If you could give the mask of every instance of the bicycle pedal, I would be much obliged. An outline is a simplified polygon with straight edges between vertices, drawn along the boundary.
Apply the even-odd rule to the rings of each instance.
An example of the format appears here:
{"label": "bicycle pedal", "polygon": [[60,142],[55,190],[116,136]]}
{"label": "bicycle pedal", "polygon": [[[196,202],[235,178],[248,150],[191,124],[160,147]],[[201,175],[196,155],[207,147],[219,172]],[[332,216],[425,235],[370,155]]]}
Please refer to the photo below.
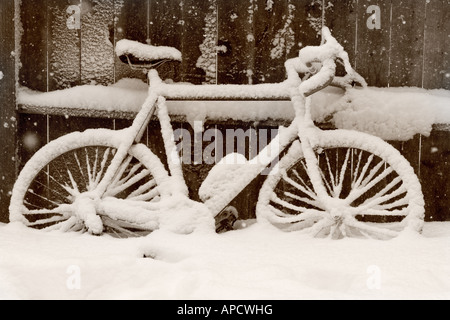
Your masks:
{"label": "bicycle pedal", "polygon": [[234,228],[234,223],[237,221],[238,217],[238,212],[236,208],[232,206],[229,206],[220,212],[216,217],[216,232],[218,233],[222,233],[233,230]]}

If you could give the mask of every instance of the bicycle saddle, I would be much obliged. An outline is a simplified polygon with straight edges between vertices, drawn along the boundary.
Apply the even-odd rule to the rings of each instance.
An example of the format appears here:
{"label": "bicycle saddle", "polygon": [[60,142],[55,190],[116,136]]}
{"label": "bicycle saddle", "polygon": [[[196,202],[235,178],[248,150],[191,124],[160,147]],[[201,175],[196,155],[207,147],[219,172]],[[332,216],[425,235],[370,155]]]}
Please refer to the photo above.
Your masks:
{"label": "bicycle saddle", "polygon": [[122,62],[126,63],[133,67],[138,67],[151,68],[168,61],[181,61],[182,55],[180,51],[173,47],[161,46],[155,46],[146,44],[131,40],[124,39],[117,42],[115,52]]}

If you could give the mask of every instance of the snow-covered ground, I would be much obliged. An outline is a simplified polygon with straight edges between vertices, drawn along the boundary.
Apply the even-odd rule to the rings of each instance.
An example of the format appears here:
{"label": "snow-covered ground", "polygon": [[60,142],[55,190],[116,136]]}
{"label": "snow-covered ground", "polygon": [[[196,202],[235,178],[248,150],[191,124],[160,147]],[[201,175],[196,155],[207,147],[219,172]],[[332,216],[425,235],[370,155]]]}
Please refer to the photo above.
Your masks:
{"label": "snow-covered ground", "polygon": [[256,224],[244,229],[219,235],[202,233],[180,235],[160,230],[144,238],[120,240],[105,236],[97,237],[72,233],[44,232],[29,229],[19,224],[0,225],[0,299],[224,299],[446,299],[450,299],[450,222],[425,223],[423,236],[409,234],[389,241],[350,239],[337,240],[315,239],[294,233],[285,233],[264,225]]}

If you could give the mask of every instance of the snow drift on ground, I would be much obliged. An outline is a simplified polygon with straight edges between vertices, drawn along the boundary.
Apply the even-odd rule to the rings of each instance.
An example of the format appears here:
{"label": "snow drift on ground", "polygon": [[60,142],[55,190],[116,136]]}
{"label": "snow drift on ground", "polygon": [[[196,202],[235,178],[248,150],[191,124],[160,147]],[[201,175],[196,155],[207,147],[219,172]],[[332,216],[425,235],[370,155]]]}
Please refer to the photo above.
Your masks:
{"label": "snow drift on ground", "polygon": [[407,234],[403,237],[387,241],[353,239],[333,240],[315,239],[293,233],[284,233],[266,225],[256,224],[244,229],[221,234],[196,233],[189,235],[179,235],[161,229],[144,238],[120,240],[106,236],[98,237],[73,233],[45,232],[28,229],[20,224],[0,225],[0,299],[251,299],[450,299],[450,222],[426,223],[423,236]]}

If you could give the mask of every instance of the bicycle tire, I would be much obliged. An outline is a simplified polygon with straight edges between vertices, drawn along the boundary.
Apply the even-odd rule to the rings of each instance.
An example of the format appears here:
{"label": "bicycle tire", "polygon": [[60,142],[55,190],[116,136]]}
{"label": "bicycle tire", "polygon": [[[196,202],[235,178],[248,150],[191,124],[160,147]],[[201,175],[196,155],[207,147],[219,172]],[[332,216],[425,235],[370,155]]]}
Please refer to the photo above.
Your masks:
{"label": "bicycle tire", "polygon": [[[39,150],[24,166],[14,186],[9,209],[11,222],[18,221],[36,229],[86,231],[85,223],[70,213],[70,206],[74,207],[77,195],[95,190],[105,173],[107,167],[114,157],[115,151],[119,148],[123,133],[105,129],[96,129],[83,132],[75,132],[54,140]],[[105,195],[113,198],[140,201],[156,201],[168,192],[163,186],[169,177],[167,172],[160,160],[145,145],[133,145],[128,152],[128,156],[120,168],[121,172],[108,187]],[[98,230],[92,233],[99,234],[104,231],[115,234],[127,232],[131,229],[135,231],[153,230],[152,222],[142,226],[124,220],[116,226],[110,223],[108,229]]]}
{"label": "bicycle tire", "polygon": [[256,213],[258,222],[267,222],[285,231],[293,231],[298,230],[319,237],[341,238],[347,236],[386,239],[395,237],[407,229],[420,232],[423,226],[424,212],[424,200],[419,180],[409,162],[393,147],[379,138],[363,133],[344,130],[322,131],[314,140],[313,148],[317,157],[323,185],[328,195],[327,200],[319,199],[309,178],[300,142],[296,140],[285,157],[281,159],[261,188]]}

